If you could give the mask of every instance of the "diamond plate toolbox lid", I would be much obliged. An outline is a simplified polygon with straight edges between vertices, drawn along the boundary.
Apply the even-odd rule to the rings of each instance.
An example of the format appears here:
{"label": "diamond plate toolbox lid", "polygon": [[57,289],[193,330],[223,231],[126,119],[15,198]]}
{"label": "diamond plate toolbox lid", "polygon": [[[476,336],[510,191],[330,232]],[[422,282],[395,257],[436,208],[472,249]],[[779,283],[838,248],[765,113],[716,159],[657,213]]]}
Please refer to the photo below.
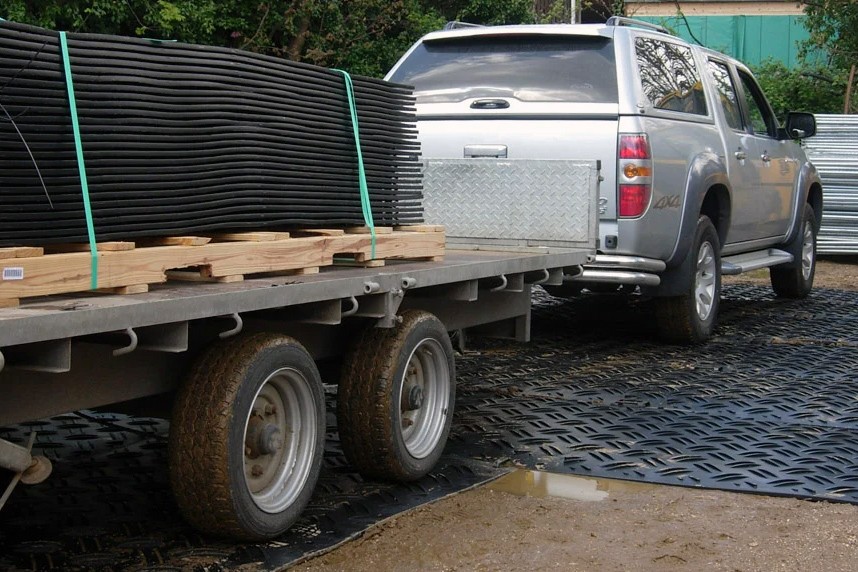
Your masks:
{"label": "diamond plate toolbox lid", "polygon": [[598,215],[599,165],[597,161],[514,159],[424,159],[424,212],[426,223],[444,225],[449,244],[485,244],[520,247],[543,246],[596,249]]}

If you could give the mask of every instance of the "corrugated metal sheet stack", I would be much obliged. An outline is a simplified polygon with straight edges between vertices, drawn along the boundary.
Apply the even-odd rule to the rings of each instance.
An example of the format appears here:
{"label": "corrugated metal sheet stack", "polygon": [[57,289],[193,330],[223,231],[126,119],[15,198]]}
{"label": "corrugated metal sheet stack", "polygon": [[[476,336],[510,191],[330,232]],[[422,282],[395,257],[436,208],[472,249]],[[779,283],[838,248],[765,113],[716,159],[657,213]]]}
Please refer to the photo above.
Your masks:
{"label": "corrugated metal sheet stack", "polygon": [[[97,241],[227,230],[363,225],[357,154],[344,76],[336,71],[237,50],[115,36],[68,34],[68,46]],[[62,54],[57,32],[0,21],[0,245],[88,241]],[[356,75],[354,89],[372,213],[376,225],[406,224],[423,220],[419,153],[410,88]]]}
{"label": "corrugated metal sheet stack", "polygon": [[858,115],[816,115],[817,127],[817,134],[805,141],[805,149],[810,159],[818,169],[823,183],[824,203],[822,225],[818,239],[818,249],[819,253],[840,254],[858,254]]}

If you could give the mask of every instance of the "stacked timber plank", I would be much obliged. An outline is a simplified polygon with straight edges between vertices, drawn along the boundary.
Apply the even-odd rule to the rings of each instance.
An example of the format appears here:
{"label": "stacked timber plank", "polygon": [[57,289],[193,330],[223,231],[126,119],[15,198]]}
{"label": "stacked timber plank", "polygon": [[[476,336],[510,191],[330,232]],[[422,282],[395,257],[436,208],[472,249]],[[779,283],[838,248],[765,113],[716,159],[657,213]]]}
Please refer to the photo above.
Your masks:
{"label": "stacked timber plank", "polygon": [[[336,265],[381,266],[387,261],[397,259],[438,260],[445,254],[445,236],[443,227],[434,225],[411,225],[404,227],[382,227],[376,229],[375,248],[370,234],[365,227],[341,229],[316,229],[291,232],[265,232],[221,233],[204,236],[181,236],[145,239],[138,242],[120,241],[99,243],[97,252],[98,266],[96,289],[103,293],[134,294],[148,291],[150,285],[176,280],[215,282],[235,282],[254,277],[275,274],[315,274],[323,267]],[[75,244],[40,247],[0,247],[0,307],[17,306],[21,298],[81,292],[92,289],[89,245]]]}
{"label": "stacked timber plank", "polygon": [[[335,71],[231,49],[100,35],[68,34],[68,52],[97,242],[227,231],[332,228],[364,224],[358,178],[358,160],[344,76]],[[0,21],[0,247],[86,242],[88,237],[63,60],[57,32]],[[420,165],[410,88],[355,76],[354,89],[371,209],[375,224],[389,226],[418,223],[422,220]]]}

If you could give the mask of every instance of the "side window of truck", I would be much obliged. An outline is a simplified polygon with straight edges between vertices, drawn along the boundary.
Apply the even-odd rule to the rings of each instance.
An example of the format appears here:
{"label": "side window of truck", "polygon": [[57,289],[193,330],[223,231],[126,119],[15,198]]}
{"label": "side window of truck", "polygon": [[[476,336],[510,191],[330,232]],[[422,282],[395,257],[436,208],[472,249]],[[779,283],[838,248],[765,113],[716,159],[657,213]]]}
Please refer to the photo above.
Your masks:
{"label": "side window of truck", "polygon": [[690,48],[658,39],[638,36],[635,40],[635,50],[643,92],[655,108],[698,115],[708,115],[707,105],[701,79]]}
{"label": "side window of truck", "polygon": [[777,129],[777,122],[770,110],[760,89],[753,78],[742,70],[737,70],[742,84],[744,96],[749,114],[750,124],[755,134],[765,136],[776,137]]}
{"label": "side window of truck", "polygon": [[738,131],[744,131],[739,102],[734,84],[727,65],[719,61],[709,60],[708,65],[710,74],[712,78],[717,91],[720,103],[725,115],[728,126],[732,129]]}

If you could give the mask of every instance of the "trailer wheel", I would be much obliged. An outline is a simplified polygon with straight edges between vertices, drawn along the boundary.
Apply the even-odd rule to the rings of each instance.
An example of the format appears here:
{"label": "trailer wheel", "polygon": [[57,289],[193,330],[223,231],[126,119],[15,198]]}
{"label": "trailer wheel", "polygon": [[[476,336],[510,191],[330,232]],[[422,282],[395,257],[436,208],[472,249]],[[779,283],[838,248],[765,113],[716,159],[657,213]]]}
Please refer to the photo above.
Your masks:
{"label": "trailer wheel", "polygon": [[661,337],[670,343],[685,344],[694,344],[706,341],[711,335],[715,327],[719,306],[721,287],[721,269],[720,246],[717,231],[709,218],[704,215],[699,218],[692,249],[689,253],[692,258],[692,273],[684,296],[657,298],[657,323]]}
{"label": "trailer wheel", "polygon": [[392,329],[366,328],[346,358],[338,390],[337,411],[340,438],[345,455],[364,477],[406,481],[419,479],[433,468],[442,454],[450,430],[455,398],[455,366],[453,349],[444,325],[433,315],[423,311],[408,310],[402,313],[402,322]]}
{"label": "trailer wheel", "polygon": [[325,429],[324,395],[321,380],[313,359],[296,340],[279,334],[263,333],[220,342],[208,350],[195,365],[176,397],[169,441],[169,464],[172,489],[181,512],[192,525],[205,532],[238,539],[257,540],[275,537],[289,528],[297,519],[308,502],[318,479],[323,453]]}
{"label": "trailer wheel", "polygon": [[814,211],[810,205],[805,204],[802,219],[802,227],[798,236],[787,248],[794,257],[793,263],[781,266],[770,267],[770,279],[772,287],[778,297],[801,299],[807,297],[812,290],[815,272],[817,243],[817,231]]}

